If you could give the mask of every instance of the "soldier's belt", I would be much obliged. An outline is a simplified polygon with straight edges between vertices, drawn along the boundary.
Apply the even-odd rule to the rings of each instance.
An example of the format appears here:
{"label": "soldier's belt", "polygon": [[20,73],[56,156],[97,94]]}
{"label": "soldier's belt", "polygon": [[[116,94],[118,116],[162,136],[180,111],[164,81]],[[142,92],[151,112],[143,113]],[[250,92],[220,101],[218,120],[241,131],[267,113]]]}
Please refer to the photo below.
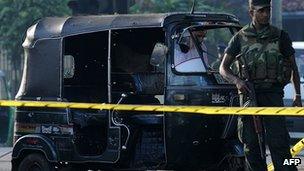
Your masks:
{"label": "soldier's belt", "polygon": [[176,112],[196,114],[211,115],[267,115],[272,116],[270,115],[281,116],[304,116],[304,107],[222,107],[200,106],[180,106],[158,105],[130,105],[122,104],[116,105],[118,104],[92,103],[82,103],[62,102],[40,101],[22,101],[4,100],[0,100],[0,106],[22,107],[57,108],[83,109],[111,110],[130,111],[145,111],[150,112],[148,111],[165,112]]}

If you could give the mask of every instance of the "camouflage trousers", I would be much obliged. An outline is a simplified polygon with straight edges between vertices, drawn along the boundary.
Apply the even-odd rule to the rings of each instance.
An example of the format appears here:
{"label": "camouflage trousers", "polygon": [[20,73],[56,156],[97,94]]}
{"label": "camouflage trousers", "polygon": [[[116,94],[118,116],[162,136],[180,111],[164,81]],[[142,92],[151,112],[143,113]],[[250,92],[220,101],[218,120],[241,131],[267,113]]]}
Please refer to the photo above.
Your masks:
{"label": "camouflage trousers", "polygon": [[[270,152],[272,160],[274,165],[275,171],[293,171],[298,169],[294,166],[283,166],[284,159],[288,159],[291,158],[290,149],[290,138],[287,130],[285,121],[285,117],[279,116],[265,116],[261,118],[263,125],[263,130],[262,134],[263,140],[263,152],[265,155],[265,141],[269,147]],[[243,116],[238,118],[238,133],[240,139],[244,145],[244,150],[246,162],[246,170],[255,171],[267,171],[266,157],[262,158],[261,155],[257,135],[255,131],[252,116]],[[256,96],[258,106],[264,107],[279,106],[283,106],[283,101],[281,93],[257,93]]]}

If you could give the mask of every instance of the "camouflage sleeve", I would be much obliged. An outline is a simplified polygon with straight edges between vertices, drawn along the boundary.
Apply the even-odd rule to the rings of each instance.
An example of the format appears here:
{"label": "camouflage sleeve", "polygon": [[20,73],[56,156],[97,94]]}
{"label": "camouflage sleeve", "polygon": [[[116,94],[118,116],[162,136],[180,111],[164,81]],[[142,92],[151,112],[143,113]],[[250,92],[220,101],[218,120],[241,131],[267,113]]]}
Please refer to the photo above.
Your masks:
{"label": "camouflage sleeve", "polygon": [[225,53],[226,53],[231,56],[233,57],[237,56],[240,52],[240,42],[238,36],[236,36],[239,34],[237,34],[235,35],[234,35],[228,44],[227,49],[226,47]]}
{"label": "camouflage sleeve", "polygon": [[288,57],[292,56],[295,52],[294,48],[292,46],[292,42],[288,34],[289,33],[287,33],[284,31],[282,31],[280,41],[280,50],[283,55],[283,56]]}

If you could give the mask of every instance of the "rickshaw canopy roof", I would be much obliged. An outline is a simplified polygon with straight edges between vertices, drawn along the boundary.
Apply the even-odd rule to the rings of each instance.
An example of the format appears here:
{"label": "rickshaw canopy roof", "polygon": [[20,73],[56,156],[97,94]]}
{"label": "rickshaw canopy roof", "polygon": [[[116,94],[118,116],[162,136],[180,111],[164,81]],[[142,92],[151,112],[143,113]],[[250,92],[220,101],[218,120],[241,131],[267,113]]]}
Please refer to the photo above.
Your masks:
{"label": "rickshaw canopy roof", "polygon": [[23,45],[24,47],[28,47],[34,44],[38,40],[42,39],[57,38],[86,33],[95,32],[113,29],[143,28],[148,27],[164,27],[168,24],[174,22],[187,21],[185,20],[196,21],[223,21],[235,23],[238,23],[238,19],[234,16],[229,14],[209,13],[196,13],[192,14],[188,13],[162,13],[158,14],[135,14],[113,15],[80,16],[66,17],[58,18],[60,17],[48,17],[40,20],[35,24],[28,29],[26,38]]}

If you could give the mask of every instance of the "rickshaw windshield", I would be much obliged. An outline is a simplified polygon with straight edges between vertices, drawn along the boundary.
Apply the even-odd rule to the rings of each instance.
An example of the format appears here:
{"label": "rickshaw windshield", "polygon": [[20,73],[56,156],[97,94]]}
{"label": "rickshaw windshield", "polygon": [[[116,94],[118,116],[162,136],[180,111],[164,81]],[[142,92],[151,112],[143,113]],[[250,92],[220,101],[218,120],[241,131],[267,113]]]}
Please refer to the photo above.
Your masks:
{"label": "rickshaw windshield", "polygon": [[209,26],[191,27],[183,28],[176,32],[176,35],[179,35],[177,39],[175,39],[174,46],[174,54],[173,67],[177,72],[184,73],[204,73],[208,71],[218,71],[219,65],[221,61],[224,54],[225,49],[233,35],[237,31],[235,27],[220,25],[207,25]]}

